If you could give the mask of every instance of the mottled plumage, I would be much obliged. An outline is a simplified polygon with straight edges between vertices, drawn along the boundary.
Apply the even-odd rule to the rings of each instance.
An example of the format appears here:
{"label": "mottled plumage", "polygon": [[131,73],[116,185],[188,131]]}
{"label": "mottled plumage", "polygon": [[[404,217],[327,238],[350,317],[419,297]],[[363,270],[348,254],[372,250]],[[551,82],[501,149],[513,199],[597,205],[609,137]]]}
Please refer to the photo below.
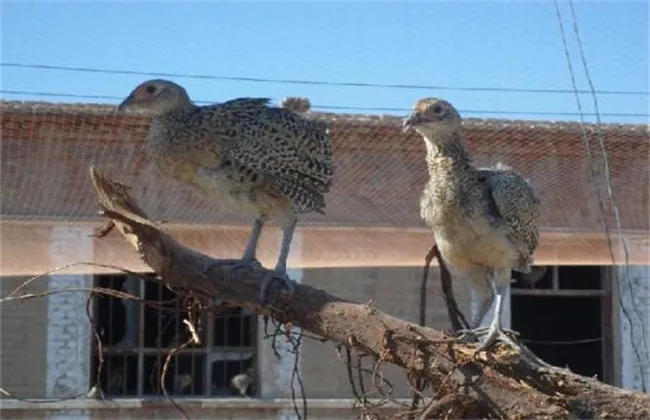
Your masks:
{"label": "mottled plumage", "polygon": [[310,212],[324,213],[325,203],[324,196],[332,185],[333,173],[330,134],[326,123],[307,119],[288,109],[270,106],[267,98],[241,98],[209,106],[196,106],[190,99],[184,88],[170,81],[157,79],[144,82],[135,88],[119,108],[141,109],[153,112],[153,119],[148,134],[147,152],[150,160],[164,175],[191,186],[203,196],[217,204],[253,216],[255,220],[252,234],[242,259],[244,265],[255,262],[256,246],[264,222],[271,217],[282,226],[284,233],[282,247],[275,272],[278,277],[286,277],[286,260],[298,214]]}
{"label": "mottled plumage", "polygon": [[497,292],[497,309],[493,326],[481,347],[488,347],[500,333],[501,302],[504,289],[511,281],[511,269],[525,273],[531,270],[532,256],[538,244],[539,230],[540,202],[534,190],[527,181],[509,167],[500,164],[492,168],[476,168],[465,149],[461,131],[461,118],[457,110],[446,101],[434,98],[426,98],[417,102],[412,113],[404,122],[405,129],[412,127],[420,133],[424,139],[427,150],[426,160],[429,172],[429,178],[421,198],[421,216],[433,232],[440,252],[454,277],[470,280],[477,291],[483,295],[484,301],[472,324],[477,328],[491,305],[494,295],[490,281]]}

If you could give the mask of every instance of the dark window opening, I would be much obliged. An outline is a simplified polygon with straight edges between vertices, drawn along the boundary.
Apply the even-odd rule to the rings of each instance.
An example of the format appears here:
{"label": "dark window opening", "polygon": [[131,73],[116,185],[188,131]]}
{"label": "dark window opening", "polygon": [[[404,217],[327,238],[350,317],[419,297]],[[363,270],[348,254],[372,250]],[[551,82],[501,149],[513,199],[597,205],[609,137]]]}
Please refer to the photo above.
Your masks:
{"label": "dark window opening", "polygon": [[561,266],[548,267],[544,277],[531,288],[540,290],[538,292],[518,283],[512,284],[511,309],[511,319],[512,329],[520,333],[520,339],[537,355],[552,365],[566,367],[579,374],[591,377],[595,376],[602,381],[612,369],[603,362],[608,359],[604,353],[613,350],[605,346],[610,341],[603,337],[610,314],[604,312],[603,300],[609,297],[603,290],[602,270],[601,266]]}
{"label": "dark window opening", "polygon": [[[592,297],[553,297],[519,296],[513,295],[511,299],[511,312],[512,328],[520,333],[520,338],[528,348],[545,361],[553,365],[563,367],[567,366],[574,372],[588,376],[598,375],[599,379],[603,378],[601,328],[601,320],[600,299]],[[580,340],[589,340],[584,342]]]}
{"label": "dark window opening", "polygon": [[[96,287],[110,289],[145,299],[150,304],[97,293],[94,302],[94,319],[97,332],[101,339],[101,346],[94,345],[91,378],[95,382],[100,352],[104,361],[99,379],[99,386],[107,396],[120,397],[145,397],[162,396],[161,375],[169,352],[189,340],[191,334],[183,321],[188,315],[182,308],[176,294],[161,284],[154,281],[144,281],[139,278],[125,275],[96,275]],[[222,308],[215,304],[219,311],[204,314],[195,326],[201,342],[179,352],[170,360],[166,370],[165,387],[168,394],[176,396],[224,396],[239,395],[239,391],[232,387],[231,378],[253,367],[257,332],[256,315],[239,307]],[[252,397],[256,391],[253,383],[246,393]]]}

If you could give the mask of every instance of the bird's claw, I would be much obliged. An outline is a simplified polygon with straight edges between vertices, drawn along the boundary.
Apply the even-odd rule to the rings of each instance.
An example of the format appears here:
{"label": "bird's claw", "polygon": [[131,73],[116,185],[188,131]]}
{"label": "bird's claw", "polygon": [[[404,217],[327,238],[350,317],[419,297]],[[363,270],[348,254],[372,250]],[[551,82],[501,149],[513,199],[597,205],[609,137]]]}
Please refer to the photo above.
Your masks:
{"label": "bird's claw", "polygon": [[509,346],[514,350],[521,351],[521,347],[511,338],[503,331],[497,328],[490,328],[485,336],[474,352],[477,353],[482,351],[487,350],[493,346],[497,341],[501,341]]}
{"label": "bird's claw", "polygon": [[281,280],[288,291],[289,294],[292,295],[295,289],[293,282],[289,277],[286,272],[280,273],[275,270],[271,271],[268,271],[265,276],[260,287],[259,301],[261,305],[267,304],[266,297],[266,292],[269,285],[272,280],[275,279]]}
{"label": "bird's claw", "polygon": [[480,327],[473,329],[458,330],[460,334],[459,339],[463,339],[466,337],[471,337],[476,341],[480,341],[479,345],[475,351],[477,353],[481,351],[487,350],[493,346],[497,341],[501,341],[516,350],[521,350],[521,348],[509,335],[509,333],[516,334],[512,331],[502,329],[493,325],[488,327]]}
{"label": "bird's claw", "polygon": [[467,341],[466,338],[469,338],[474,341],[479,341],[479,337],[485,334],[490,327],[478,327],[474,329],[461,329],[456,331],[457,339],[460,340]]}

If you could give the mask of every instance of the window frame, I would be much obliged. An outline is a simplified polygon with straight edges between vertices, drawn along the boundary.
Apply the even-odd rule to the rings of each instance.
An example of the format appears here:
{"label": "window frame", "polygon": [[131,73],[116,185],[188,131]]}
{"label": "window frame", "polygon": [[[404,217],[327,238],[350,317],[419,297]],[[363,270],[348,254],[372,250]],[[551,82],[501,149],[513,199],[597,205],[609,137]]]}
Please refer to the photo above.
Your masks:
{"label": "window frame", "polygon": [[[176,353],[174,357],[183,355],[196,354],[203,356],[203,362],[192,363],[192,374],[199,369],[203,370],[203,393],[178,393],[173,389],[167,389],[168,394],[176,398],[210,398],[214,399],[231,398],[236,395],[221,395],[230,389],[230,378],[226,378],[225,387],[219,387],[216,396],[213,392],[212,385],[213,364],[220,361],[244,361],[252,358],[252,365],[258,373],[259,356],[258,316],[245,308],[241,308],[241,315],[226,315],[239,317],[242,324],[240,332],[242,338],[249,333],[250,346],[213,346],[215,339],[215,318],[220,315],[213,315],[207,311],[202,314],[205,324],[202,336],[205,343],[200,347],[185,348]],[[149,394],[144,392],[145,384],[148,379],[145,369],[145,357],[159,355],[162,364],[171,349],[167,347],[145,347],[145,305],[136,301],[137,311],[133,319],[125,319],[125,322],[134,322],[136,326],[135,346],[107,346],[102,343],[101,350],[104,361],[102,368],[108,374],[107,356],[137,356],[136,392],[130,394],[125,391],[118,393],[111,393],[104,387],[108,382],[108,378],[97,383],[105,394],[115,398],[146,399],[162,396],[162,391],[158,394]],[[124,273],[104,273],[92,275],[93,286],[97,287],[101,278],[130,278],[137,282],[137,297],[141,299],[145,296],[146,280],[140,276]],[[98,351],[100,350],[94,333],[92,336],[90,368],[90,377],[93,384],[97,381]],[[102,293],[97,293],[90,302],[90,312],[97,328],[99,306],[97,300]],[[158,312],[157,321],[160,329],[162,312]],[[251,397],[256,398],[259,394],[259,387],[255,387],[255,392]],[[246,329],[243,324],[245,318],[249,318],[249,325]],[[122,382],[124,389],[128,379],[122,377]],[[147,272],[139,274],[145,277],[154,273]],[[166,375],[174,374],[171,368]],[[158,287],[165,287],[160,283]],[[123,289],[115,289],[123,292]],[[254,383],[258,383],[255,377]]]}

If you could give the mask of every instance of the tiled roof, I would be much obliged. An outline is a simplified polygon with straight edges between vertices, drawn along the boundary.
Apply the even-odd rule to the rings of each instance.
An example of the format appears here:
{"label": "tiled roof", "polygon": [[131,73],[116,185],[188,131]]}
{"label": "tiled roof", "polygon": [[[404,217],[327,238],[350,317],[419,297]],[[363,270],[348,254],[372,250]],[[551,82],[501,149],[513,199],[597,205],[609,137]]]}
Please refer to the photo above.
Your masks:
{"label": "tiled roof", "polygon": [[[117,114],[114,105],[57,104],[34,102],[2,102],[1,179],[2,196],[1,213],[3,218],[51,219],[77,220],[96,217],[96,206],[88,176],[88,166],[93,164],[133,187],[133,193],[152,217],[186,223],[241,224],[250,220],[203,200],[187,189],[145,170],[144,146],[149,117],[143,114]],[[417,134],[399,132],[400,118],[393,116],[371,116],[312,113],[310,117],[331,120],[336,176],[334,187],[327,197],[326,216],[308,215],[303,218],[303,223],[345,226],[384,226],[421,227],[418,206],[420,192],[427,176],[424,164],[424,145]],[[543,201],[543,224],[547,229],[602,230],[599,206],[593,184],[589,182],[588,156],[580,125],[576,123],[479,119],[468,118],[465,122],[467,145],[479,165],[506,162],[533,181]],[[624,229],[648,230],[649,175],[648,164],[650,141],[647,125],[605,124],[600,129],[608,155],[611,180]],[[592,165],[602,193],[606,195],[602,155],[594,126],[587,125],[587,132],[591,134]],[[614,222],[609,208],[609,222]]]}

